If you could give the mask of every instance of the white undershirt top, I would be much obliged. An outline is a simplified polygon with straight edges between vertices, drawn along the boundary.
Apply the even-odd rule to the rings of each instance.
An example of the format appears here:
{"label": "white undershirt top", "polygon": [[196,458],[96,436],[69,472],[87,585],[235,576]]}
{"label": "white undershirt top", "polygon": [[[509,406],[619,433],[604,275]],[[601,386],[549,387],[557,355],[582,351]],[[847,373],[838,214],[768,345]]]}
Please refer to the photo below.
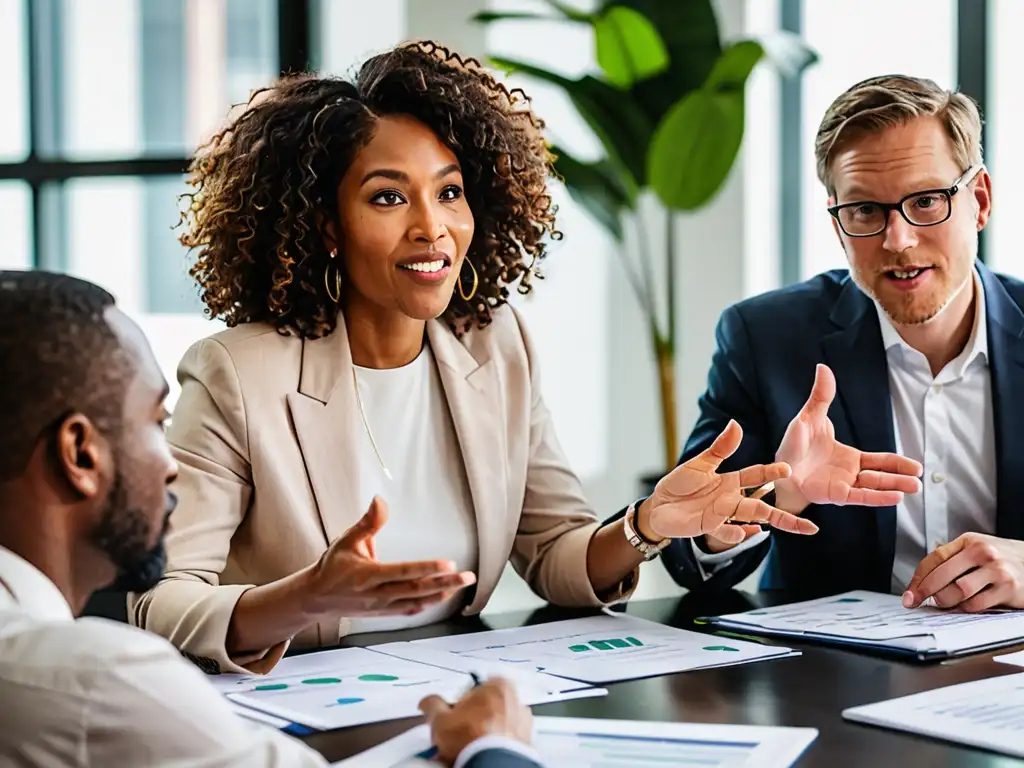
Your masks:
{"label": "white undershirt top", "polygon": [[[379,495],[388,503],[389,521],[375,538],[377,559],[383,563],[440,559],[453,560],[457,570],[478,571],[478,542],[475,516],[461,451],[437,366],[428,344],[410,364],[396,369],[355,368],[358,391],[365,419],[392,479],[386,477],[364,426],[358,416],[358,497],[363,510],[367,509],[374,495]],[[452,616],[465,603],[465,589],[447,601],[416,614],[352,619],[351,632],[389,631],[434,623]]]}

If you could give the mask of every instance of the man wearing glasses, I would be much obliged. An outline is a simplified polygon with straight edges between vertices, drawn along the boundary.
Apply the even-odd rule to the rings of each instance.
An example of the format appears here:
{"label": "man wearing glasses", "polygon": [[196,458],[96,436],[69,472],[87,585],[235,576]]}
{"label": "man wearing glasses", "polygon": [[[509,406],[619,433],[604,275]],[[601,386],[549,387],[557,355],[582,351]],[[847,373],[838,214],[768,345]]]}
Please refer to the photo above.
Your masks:
{"label": "man wearing glasses", "polygon": [[[973,100],[923,79],[892,75],[857,83],[836,99],[821,122],[815,141],[817,173],[828,194],[827,211],[850,266],[740,303],[724,311],[717,330],[717,344],[698,421],[684,449],[683,462],[705,449],[732,418],[745,430],[741,448],[723,464],[723,470],[774,460],[790,462],[792,477],[775,483],[775,506],[811,518],[821,529],[815,536],[798,536],[746,526],[739,545],[712,537],[674,541],[664,552],[665,565],[678,583],[695,590],[729,588],[750,574],[768,556],[761,588],[782,588],[810,598],[860,588],[903,595],[903,605],[913,608],[931,596],[939,606],[978,611],[996,606],[1024,608],[1024,312],[1024,283],[992,273],[976,260],[979,234],[991,215],[992,181],[982,162],[980,115]],[[890,453],[902,454],[900,467],[879,465]]]}

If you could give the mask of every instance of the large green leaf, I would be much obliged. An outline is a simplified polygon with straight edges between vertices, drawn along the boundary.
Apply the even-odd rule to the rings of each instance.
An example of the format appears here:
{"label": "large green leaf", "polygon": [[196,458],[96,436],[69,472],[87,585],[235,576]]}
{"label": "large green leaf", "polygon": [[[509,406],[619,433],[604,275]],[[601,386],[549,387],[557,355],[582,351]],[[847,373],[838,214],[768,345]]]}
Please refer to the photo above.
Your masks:
{"label": "large green leaf", "polygon": [[706,82],[705,87],[710,90],[721,90],[740,91],[744,90],[746,81],[754,68],[764,55],[764,51],[760,43],[750,40],[745,40],[731,45],[725,49],[715,64]]}
{"label": "large green leaf", "polygon": [[614,7],[628,7],[648,17],[659,32],[669,57],[668,68],[654,77],[636,83],[630,91],[632,96],[641,106],[652,125],[657,125],[670,108],[683,96],[703,85],[722,51],[717,20],[710,0],[605,0],[602,9]]}
{"label": "large green leaf", "polygon": [[617,87],[624,89],[628,88],[638,81],[646,79],[665,70],[669,64],[668,54],[658,31],[647,17],[637,11],[624,6],[613,6],[598,15],[593,21],[597,61],[607,80]]}
{"label": "large green leaf", "polygon": [[817,61],[817,54],[803,43],[799,37],[790,33],[780,33],[753,40],[744,40],[731,44],[722,54],[716,62],[705,84],[706,88],[721,90],[743,90],[749,77],[756,65],[764,59],[774,64],[783,75],[790,76],[800,73],[808,66]]}
{"label": "large green leaf", "polygon": [[624,209],[633,207],[635,199],[630,197],[628,190],[624,189],[614,167],[606,160],[590,163],[580,161],[556,146],[552,146],[551,150],[557,157],[554,166],[556,172],[563,180],[571,197],[584,208],[611,234],[620,241],[623,237],[621,213]]}
{"label": "large green leaf", "polygon": [[620,91],[607,83],[590,76],[575,80],[527,63],[501,58],[491,58],[492,64],[498,68],[532,77],[559,87],[568,95],[583,118],[599,138],[610,161],[619,167],[621,172],[628,175],[630,186],[640,187],[646,183],[646,156],[654,124],[634,101],[630,92]]}
{"label": "large green leaf", "polygon": [[648,158],[649,181],[651,186],[666,207],[673,210],[692,210],[702,207],[718,192],[731,170],[742,141],[744,126],[744,92],[702,90],[688,93],[671,109],[655,132]]}

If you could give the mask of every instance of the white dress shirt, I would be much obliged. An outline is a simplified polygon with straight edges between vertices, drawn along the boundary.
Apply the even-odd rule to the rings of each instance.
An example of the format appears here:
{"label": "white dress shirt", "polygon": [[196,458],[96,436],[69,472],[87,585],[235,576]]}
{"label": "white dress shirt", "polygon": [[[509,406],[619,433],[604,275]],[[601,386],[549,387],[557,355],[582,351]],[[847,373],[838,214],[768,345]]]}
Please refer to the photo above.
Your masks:
{"label": "white dress shirt", "polygon": [[[374,495],[380,495],[388,504],[389,520],[374,540],[377,559],[382,562],[402,562],[444,559],[454,561],[457,571],[476,571],[478,567],[478,543],[477,526],[462,454],[440,377],[430,346],[426,345],[413,362],[396,369],[372,369],[355,366],[358,394],[367,425],[360,431],[358,493],[362,510],[368,507]],[[350,633],[397,630],[441,622],[456,613],[467,598],[463,589],[447,600],[413,615],[352,618]],[[385,475],[380,461],[388,468],[391,478]],[[382,456],[378,461],[373,442]]]}
{"label": "white dress shirt", "polygon": [[[903,592],[921,560],[935,548],[969,531],[995,534],[996,516],[996,470],[995,435],[988,354],[985,295],[978,273],[974,273],[975,315],[971,334],[962,352],[933,377],[926,357],[903,340],[881,306],[875,303],[886,353],[896,452],[923,463],[923,490],[916,494],[906,494],[897,507],[895,554],[890,587],[896,595]],[[706,554],[690,541],[705,580],[743,551],[757,545],[770,534],[765,530],[724,553]]]}
{"label": "white dress shirt", "polygon": [[896,594],[904,591],[920,561],[935,548],[971,531],[994,535],[996,522],[996,457],[984,290],[975,272],[975,317],[971,334],[962,352],[933,377],[926,357],[905,343],[883,311],[878,307],[882,337],[887,358],[896,452],[923,463],[923,491],[916,494],[906,494],[897,508],[896,546],[891,588]]}
{"label": "white dress shirt", "polygon": [[[161,637],[125,624],[98,618],[75,619],[64,597],[50,579],[18,555],[0,545],[0,703],[0,766],[108,768],[114,766],[188,768],[321,768],[329,764],[318,753],[280,731],[236,716],[227,700],[211,686],[204,674]],[[491,735],[474,740],[459,755],[454,768],[462,768],[476,755],[490,749],[504,749],[540,763],[539,755],[530,747],[507,737]],[[423,764],[415,759],[401,763],[410,766]]]}
{"label": "white dress shirt", "polygon": [[4,702],[0,725],[0,765],[52,767],[160,766],[218,768],[226,766],[254,768],[327,766],[326,761],[316,752],[278,730],[241,719],[198,669],[163,638],[127,625],[99,618],[75,619],[62,594],[44,574],[11,551],[0,546],[0,702]]}

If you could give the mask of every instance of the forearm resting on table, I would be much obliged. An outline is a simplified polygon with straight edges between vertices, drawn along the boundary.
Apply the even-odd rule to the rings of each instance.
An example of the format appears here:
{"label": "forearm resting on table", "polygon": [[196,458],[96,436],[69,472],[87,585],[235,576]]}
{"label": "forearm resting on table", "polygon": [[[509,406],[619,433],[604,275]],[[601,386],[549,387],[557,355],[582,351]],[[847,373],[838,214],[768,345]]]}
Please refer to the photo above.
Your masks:
{"label": "forearm resting on table", "polygon": [[317,622],[321,617],[310,603],[312,568],[307,568],[265,585],[254,587],[244,592],[237,602],[229,624],[226,641],[226,650],[230,656],[258,652],[288,639],[307,627]]}

